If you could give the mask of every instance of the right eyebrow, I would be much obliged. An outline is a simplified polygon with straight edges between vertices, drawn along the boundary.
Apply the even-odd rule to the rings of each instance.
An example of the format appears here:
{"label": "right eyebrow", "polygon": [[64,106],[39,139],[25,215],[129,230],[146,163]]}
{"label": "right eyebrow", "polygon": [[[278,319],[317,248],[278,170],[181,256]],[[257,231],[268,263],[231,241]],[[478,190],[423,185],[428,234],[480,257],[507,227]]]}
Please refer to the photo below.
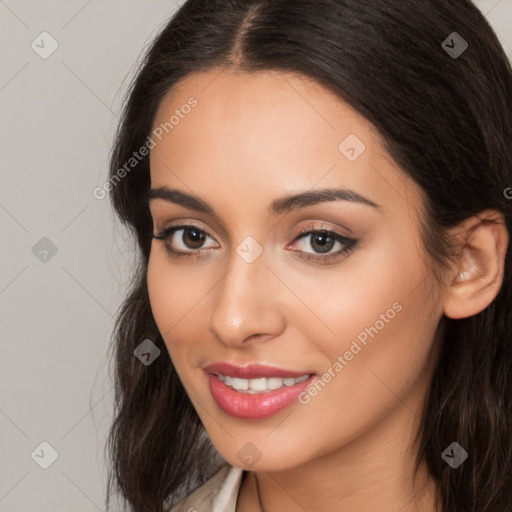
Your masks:
{"label": "right eyebrow", "polygon": [[152,188],[145,193],[144,200],[145,204],[150,204],[148,203],[155,199],[160,199],[202,212],[215,216],[217,216],[213,208],[199,198],[195,196],[175,189],[171,189],[163,185],[162,187]]}

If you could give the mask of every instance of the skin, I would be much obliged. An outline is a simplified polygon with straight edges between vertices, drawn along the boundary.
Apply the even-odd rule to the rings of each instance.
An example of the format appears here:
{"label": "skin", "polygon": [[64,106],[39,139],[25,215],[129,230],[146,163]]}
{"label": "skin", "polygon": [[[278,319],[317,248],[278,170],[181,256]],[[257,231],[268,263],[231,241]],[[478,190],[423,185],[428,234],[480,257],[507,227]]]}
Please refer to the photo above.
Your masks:
{"label": "skin", "polygon": [[[150,152],[152,189],[163,185],[196,195],[215,209],[217,217],[157,198],[149,202],[155,234],[172,225],[191,223],[210,234],[201,245],[184,245],[181,231],[164,241],[153,238],[147,276],[152,311],[176,369],[216,449],[232,465],[250,470],[238,496],[236,512],[261,511],[270,512],[344,510],[355,512],[434,511],[434,486],[423,466],[415,483],[412,479],[415,452],[413,433],[417,430],[439,347],[435,331],[443,314],[457,319],[483,310],[494,298],[500,288],[508,236],[498,213],[489,210],[454,229],[461,255],[441,285],[434,276],[420,240],[419,219],[424,212],[421,191],[395,164],[383,148],[377,130],[347,104],[310,79],[288,72],[262,71],[252,74],[216,70],[188,75],[162,101],[153,126],[163,123],[192,96],[199,102]],[[211,397],[203,365],[223,361],[241,365],[256,362],[321,376],[368,326],[373,326],[397,301],[402,308],[308,404],[295,403],[269,418],[254,420],[237,419],[224,413]],[[275,198],[310,189],[347,187],[381,206],[377,209],[350,201],[331,201],[272,216],[266,209]],[[327,263],[309,261],[302,256],[320,254],[311,234],[297,239],[299,228],[328,229],[359,241],[354,250]],[[367,148],[352,162],[337,147],[350,134],[355,134]],[[252,236],[264,251],[249,264],[235,250],[247,236]],[[248,443],[255,445],[262,458],[250,466],[237,454]],[[204,246],[205,257],[172,257],[165,246],[192,252]],[[328,252],[336,252],[344,246],[336,243]]]}

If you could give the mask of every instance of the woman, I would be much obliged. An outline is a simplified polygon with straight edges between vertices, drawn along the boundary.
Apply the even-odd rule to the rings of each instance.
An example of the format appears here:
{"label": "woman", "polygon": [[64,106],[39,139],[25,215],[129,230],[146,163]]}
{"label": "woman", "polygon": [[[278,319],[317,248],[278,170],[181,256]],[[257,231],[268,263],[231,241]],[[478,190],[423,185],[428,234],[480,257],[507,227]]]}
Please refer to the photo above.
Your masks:
{"label": "woman", "polygon": [[512,70],[496,35],[471,1],[328,0],[189,0],[179,9],[149,48],[129,92],[111,159],[109,187],[115,212],[136,236],[140,256],[132,287],[120,310],[115,327],[116,418],[108,439],[113,465],[110,481],[133,511],[390,511],[501,512],[512,510],[512,345],[512,272],[509,236],[512,223]]}

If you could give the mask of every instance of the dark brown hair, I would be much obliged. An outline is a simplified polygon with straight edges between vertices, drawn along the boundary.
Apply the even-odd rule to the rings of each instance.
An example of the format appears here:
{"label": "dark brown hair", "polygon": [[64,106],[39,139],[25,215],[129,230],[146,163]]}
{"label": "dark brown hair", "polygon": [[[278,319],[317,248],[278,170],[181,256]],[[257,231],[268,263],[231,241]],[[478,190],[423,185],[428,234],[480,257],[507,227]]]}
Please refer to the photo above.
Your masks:
{"label": "dark brown hair", "polygon": [[[152,315],[148,297],[146,274],[153,225],[144,197],[150,186],[149,159],[145,157],[121,180],[118,171],[148,139],[157,108],[166,93],[185,75],[214,68],[235,68],[247,73],[256,70],[287,70],[311,77],[343,99],[377,128],[391,157],[422,190],[427,216],[420,233],[438,278],[450,262],[452,247],[446,230],[489,207],[503,213],[509,234],[512,226],[511,198],[503,191],[512,186],[512,69],[493,30],[477,8],[469,0],[188,0],[173,16],[149,47],[130,87],[111,156],[111,200],[117,215],[136,237],[138,262],[132,277],[132,285],[117,315],[113,336],[115,391],[115,416],[108,442],[112,464],[108,485],[107,508],[114,487],[133,512],[160,512],[210,477],[223,461],[214,449],[176,373]],[[495,300],[481,313],[462,319],[441,318],[442,347],[418,434],[418,463],[425,462],[437,485],[444,512],[504,512],[512,510],[512,259],[510,244],[507,248],[504,281]],[[467,450],[470,458],[454,470],[440,456],[454,440]],[[148,337],[162,352],[150,366],[144,366],[134,355],[135,348]],[[443,43],[455,31],[469,44],[461,55],[450,55]]]}

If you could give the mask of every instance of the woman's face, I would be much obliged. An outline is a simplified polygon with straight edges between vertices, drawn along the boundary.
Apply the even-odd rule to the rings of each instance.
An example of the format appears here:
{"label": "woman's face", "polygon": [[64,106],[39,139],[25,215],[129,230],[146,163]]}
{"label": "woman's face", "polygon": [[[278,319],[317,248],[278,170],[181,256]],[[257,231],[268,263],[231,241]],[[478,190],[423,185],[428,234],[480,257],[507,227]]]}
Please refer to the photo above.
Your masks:
{"label": "woman's face", "polygon": [[[419,218],[423,208],[419,188],[395,165],[379,143],[378,133],[366,119],[315,82],[292,73],[267,71],[246,75],[217,70],[187,76],[162,102],[154,123],[150,156],[152,189],[161,189],[150,202],[155,234],[179,226],[166,240],[153,239],[147,275],[151,308],[176,370],[215,447],[230,464],[255,470],[285,469],[346,448],[364,437],[368,450],[381,433],[409,437],[411,423],[419,416],[434,365],[437,346],[433,341],[442,310],[443,294],[425,259],[419,233]],[[214,363],[273,366],[269,372],[256,368],[253,374],[242,373],[228,385],[213,373],[236,377],[233,368],[207,368]],[[312,376],[295,385],[281,370]],[[181,192],[181,196],[162,193],[163,187]],[[318,195],[327,189],[343,193]]]}

